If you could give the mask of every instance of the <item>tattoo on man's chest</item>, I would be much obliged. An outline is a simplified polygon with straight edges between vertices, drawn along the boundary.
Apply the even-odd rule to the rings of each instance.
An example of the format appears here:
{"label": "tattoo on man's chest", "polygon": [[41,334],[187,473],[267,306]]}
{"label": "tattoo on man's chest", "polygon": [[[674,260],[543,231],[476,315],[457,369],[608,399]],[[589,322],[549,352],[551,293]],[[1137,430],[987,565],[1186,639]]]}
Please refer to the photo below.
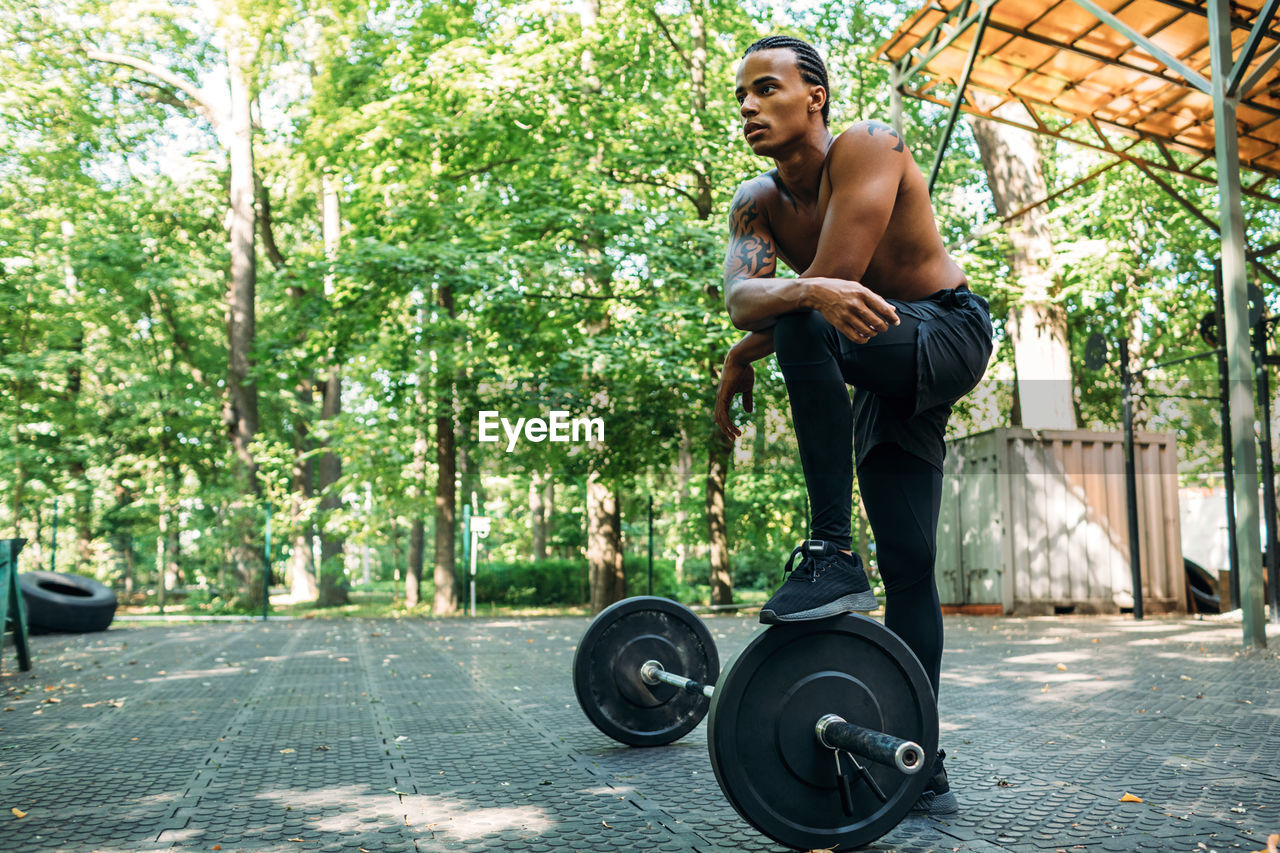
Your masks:
{"label": "tattoo on man's chest", "polygon": [[897,140],[897,144],[892,151],[899,152],[904,151],[904,143],[900,135],[890,126],[879,122],[871,121],[867,125],[869,135],[874,136],[877,130],[888,134]]}

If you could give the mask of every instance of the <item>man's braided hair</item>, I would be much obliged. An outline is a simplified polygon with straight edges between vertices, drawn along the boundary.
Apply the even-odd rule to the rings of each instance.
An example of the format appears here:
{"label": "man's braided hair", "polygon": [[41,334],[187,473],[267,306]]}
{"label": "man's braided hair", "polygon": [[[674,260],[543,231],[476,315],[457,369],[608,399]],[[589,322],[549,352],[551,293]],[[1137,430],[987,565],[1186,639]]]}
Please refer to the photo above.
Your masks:
{"label": "man's braided hair", "polygon": [[743,55],[744,57],[758,51],[773,49],[790,49],[796,57],[797,65],[802,79],[811,84],[822,86],[828,93],[821,110],[824,124],[828,124],[830,96],[827,69],[821,56],[813,46],[803,40],[789,36],[776,35],[763,38],[750,45]]}

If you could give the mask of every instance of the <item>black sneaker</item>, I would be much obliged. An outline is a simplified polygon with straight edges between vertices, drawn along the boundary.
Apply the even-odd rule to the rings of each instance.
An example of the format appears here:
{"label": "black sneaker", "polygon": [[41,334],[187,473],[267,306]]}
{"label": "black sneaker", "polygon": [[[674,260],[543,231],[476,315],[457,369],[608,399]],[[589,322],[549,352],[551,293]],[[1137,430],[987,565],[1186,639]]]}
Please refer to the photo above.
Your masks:
{"label": "black sneaker", "polygon": [[[760,621],[765,624],[796,621],[817,620],[848,612],[874,610],[878,605],[859,557],[842,553],[832,543],[821,540],[806,540],[793,551],[785,569],[790,574],[785,583],[764,606],[760,614]],[[793,568],[796,557],[803,555],[799,565]]]}
{"label": "black sneaker", "polygon": [[926,788],[910,811],[911,815],[922,815],[930,817],[946,817],[958,814],[958,803],[954,793],[950,791],[947,775],[944,767],[945,751],[939,749],[933,765],[932,775]]}

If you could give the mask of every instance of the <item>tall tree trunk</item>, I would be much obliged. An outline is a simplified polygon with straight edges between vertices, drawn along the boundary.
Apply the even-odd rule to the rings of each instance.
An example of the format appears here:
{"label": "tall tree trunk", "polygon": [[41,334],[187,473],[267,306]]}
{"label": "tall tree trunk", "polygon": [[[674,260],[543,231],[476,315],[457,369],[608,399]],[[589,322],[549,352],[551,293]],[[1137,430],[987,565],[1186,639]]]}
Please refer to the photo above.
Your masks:
{"label": "tall tree trunk", "polygon": [[[435,398],[436,422],[437,478],[435,497],[435,543],[433,612],[437,615],[450,615],[457,611],[457,593],[455,572],[457,495],[456,491],[457,455],[455,436],[455,401],[453,341],[445,341],[437,349],[438,354]],[[438,294],[439,305],[450,320],[456,317],[452,287],[441,283]]]}
{"label": "tall tree trunk", "polygon": [[245,74],[249,53],[243,20],[233,15],[225,32],[230,99],[229,125],[230,203],[230,278],[227,301],[228,349],[228,393],[225,420],[234,454],[240,463],[239,475],[241,492],[236,508],[232,551],[241,601],[254,610],[262,604],[261,572],[265,566],[256,547],[258,521],[255,500],[260,494],[258,468],[251,446],[259,425],[257,389],[252,376],[256,315],[256,220],[250,86]]}
{"label": "tall tree trunk", "polygon": [[[321,493],[320,518],[321,562],[318,573],[317,605],[324,607],[344,605],[348,602],[347,588],[344,582],[345,538],[338,530],[333,517],[343,504],[339,484],[341,476],[341,459],[337,453],[327,448],[317,459],[317,487]],[[322,176],[322,238],[327,262],[333,264],[339,247],[341,227],[338,194],[333,179],[327,173]],[[332,422],[340,415],[342,408],[342,383],[336,355],[331,349],[328,356],[321,392],[321,423]],[[324,277],[325,304],[331,307],[336,284],[332,267]],[[326,436],[322,444],[328,448],[332,439]]]}
{"label": "tall tree trunk", "polygon": [[[705,501],[710,567],[711,604],[731,604],[733,596],[726,517],[725,513],[727,478],[731,447],[717,429],[712,429],[709,442]],[[691,8],[691,36],[693,44],[691,54],[691,121],[696,134],[704,133],[704,117],[707,107],[706,71],[707,67],[706,9],[704,0],[693,0]],[[711,165],[703,161],[694,161],[695,182],[698,189],[695,204],[698,219],[706,221],[712,216]],[[718,287],[711,286],[707,292],[714,310],[723,306]],[[718,377],[718,362],[714,351],[708,354],[708,376]]]}
{"label": "tall tree trunk", "polygon": [[[546,530],[549,549],[554,538],[555,498],[555,478],[549,475],[544,482],[543,491],[543,497],[544,513],[546,521]],[[565,558],[569,555],[562,550],[556,552],[561,558]]]}
{"label": "tall tree trunk", "polygon": [[[588,474],[586,499],[588,573],[591,607],[597,612],[625,595],[625,584],[619,582],[621,562],[621,549],[617,516],[617,497],[599,469],[592,467]],[[604,250],[604,236],[593,231],[583,235],[581,243],[585,258],[584,275],[592,291],[610,293],[612,274]],[[584,35],[594,36],[602,7],[599,0],[579,0],[577,6]],[[589,92],[600,92],[601,86],[594,53],[588,48],[582,52],[583,85]],[[607,301],[603,318],[587,325],[587,334],[593,337],[604,333],[612,321]],[[598,412],[605,413],[610,407],[608,388],[600,388],[593,401]],[[588,163],[595,174],[603,173],[603,148],[598,145]],[[603,373],[604,364],[602,359],[591,367],[595,373]]]}
{"label": "tall tree trunk", "polygon": [[[428,511],[427,494],[428,457],[431,447],[428,419],[419,419],[413,446],[413,456],[408,493],[410,498],[410,540],[405,585],[406,607],[416,608],[421,603],[421,586],[425,561],[425,516]],[[431,412],[432,388],[433,380],[428,326],[429,320],[425,304],[427,300],[423,300],[424,305],[419,311],[418,348],[417,352],[418,370],[415,396],[418,412]]]}
{"label": "tall tree trunk", "polygon": [[[1049,268],[1053,252],[1048,216],[1042,205],[1016,218],[1006,229],[1012,248],[1010,261],[1014,277],[1022,290],[1021,298],[1011,305],[1007,326],[1014,349],[1017,398],[1023,426],[1039,429],[1048,428],[1073,429],[1076,424],[1072,377],[1065,313],[1052,302],[1057,285]],[[998,213],[1006,218],[1047,196],[1042,160],[1035,136],[1031,132],[970,116],[970,123]],[[979,105],[992,96],[976,95]]]}
{"label": "tall tree trunk", "polygon": [[421,515],[419,510],[411,524],[407,571],[406,578],[406,606],[410,608],[417,607],[421,599],[421,582],[425,560],[425,522]]}
{"label": "tall tree trunk", "polygon": [[132,495],[119,477],[113,485],[114,506],[108,514],[111,544],[114,554],[114,561],[126,599],[133,593],[132,546],[128,530],[122,522],[120,517],[125,509],[133,500]]}
{"label": "tall tree trunk", "polygon": [[588,576],[591,612],[599,612],[625,595],[625,578],[621,578],[622,552],[619,532],[617,499],[613,490],[606,485],[600,472],[592,471],[588,474],[586,499]]}
{"label": "tall tree trunk", "polygon": [[[84,328],[80,320],[78,283],[71,261],[70,241],[74,234],[74,224],[65,220],[62,224],[62,233],[67,242],[64,264],[64,281],[69,302],[73,310],[69,320],[73,328],[71,355],[67,370],[67,398],[73,423],[81,423],[82,364],[84,349]],[[71,451],[74,455],[69,464],[69,477],[73,495],[73,516],[76,533],[73,570],[78,573],[88,572],[93,538],[91,519],[93,488],[88,477],[84,450],[77,448]]]}
{"label": "tall tree trunk", "polygon": [[531,559],[535,561],[546,560],[547,524],[546,505],[544,499],[545,485],[548,479],[541,471],[535,471],[531,476],[529,487],[529,496],[532,542]]}
{"label": "tall tree trunk", "polygon": [[[299,410],[294,429],[294,455],[292,469],[292,489],[290,495],[290,510],[293,539],[288,568],[290,598],[294,601],[316,601],[319,595],[312,546],[314,527],[311,520],[311,507],[315,489],[315,464],[307,454],[311,448],[308,425],[311,411],[314,405],[314,378],[305,374],[299,381],[296,393]],[[301,301],[300,287],[296,300]]]}
{"label": "tall tree trunk", "polygon": [[711,605],[730,605],[733,599],[732,580],[728,545],[725,497],[728,469],[731,457],[731,444],[716,428],[709,439],[708,470],[706,485],[706,516],[708,531],[710,566]]}
{"label": "tall tree trunk", "polygon": [[133,595],[135,587],[136,569],[135,561],[136,559],[131,534],[127,532],[122,534],[123,544],[124,569],[123,578],[123,589],[127,599]]}

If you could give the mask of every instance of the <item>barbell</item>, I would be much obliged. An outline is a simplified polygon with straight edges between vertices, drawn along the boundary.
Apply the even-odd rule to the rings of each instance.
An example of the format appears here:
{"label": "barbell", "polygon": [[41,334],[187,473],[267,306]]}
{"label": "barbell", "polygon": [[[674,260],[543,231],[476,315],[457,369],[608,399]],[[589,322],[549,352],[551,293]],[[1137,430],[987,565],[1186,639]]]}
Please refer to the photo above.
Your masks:
{"label": "barbell", "polygon": [[898,636],[875,620],[852,613],[818,621],[777,624],[758,631],[721,674],[718,654],[709,630],[694,613],[674,601],[648,596],[626,599],[602,611],[587,628],[576,650],[573,671],[575,693],[587,717],[607,736],[636,747],[671,743],[695,728],[708,713],[708,748],[716,779],[738,814],[767,836],[797,849],[867,845],[895,827],[923,792],[937,745],[938,724],[933,690],[918,659]]}

